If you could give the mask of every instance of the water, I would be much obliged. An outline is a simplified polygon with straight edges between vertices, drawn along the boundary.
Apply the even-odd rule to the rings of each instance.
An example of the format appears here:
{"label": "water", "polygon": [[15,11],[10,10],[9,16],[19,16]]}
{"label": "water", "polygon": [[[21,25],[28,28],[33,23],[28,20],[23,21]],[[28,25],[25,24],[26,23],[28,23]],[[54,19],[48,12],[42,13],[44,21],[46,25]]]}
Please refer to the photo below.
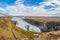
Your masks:
{"label": "water", "polygon": [[41,30],[37,27],[28,23],[27,22],[22,19],[24,18],[17,17],[13,17],[12,19],[13,21],[17,21],[16,27],[17,26],[25,30],[28,30],[26,28],[27,24],[29,27],[29,31],[37,32],[41,32]]}

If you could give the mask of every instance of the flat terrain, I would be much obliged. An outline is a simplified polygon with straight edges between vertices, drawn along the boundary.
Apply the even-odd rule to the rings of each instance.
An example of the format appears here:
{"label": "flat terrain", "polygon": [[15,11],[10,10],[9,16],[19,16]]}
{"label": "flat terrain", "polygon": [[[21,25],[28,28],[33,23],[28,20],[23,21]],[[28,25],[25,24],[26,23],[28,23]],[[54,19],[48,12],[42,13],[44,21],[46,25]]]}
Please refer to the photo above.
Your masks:
{"label": "flat terrain", "polygon": [[34,20],[35,21],[42,22],[53,21],[60,21],[60,17],[24,17],[27,19]]}

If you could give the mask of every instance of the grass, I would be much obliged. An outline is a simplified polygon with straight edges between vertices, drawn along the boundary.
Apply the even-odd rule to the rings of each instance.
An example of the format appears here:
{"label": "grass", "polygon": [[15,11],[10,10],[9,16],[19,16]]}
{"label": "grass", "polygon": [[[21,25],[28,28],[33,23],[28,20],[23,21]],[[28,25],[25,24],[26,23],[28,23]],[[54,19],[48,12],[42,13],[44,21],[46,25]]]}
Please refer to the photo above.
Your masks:
{"label": "grass", "polygon": [[33,38],[34,33],[35,34],[42,35],[42,39],[41,37],[40,40],[51,40],[51,36],[52,37],[56,39],[57,37],[57,39],[60,38],[60,29],[59,31],[49,32],[43,33],[45,32],[41,33],[43,32],[39,33],[41,32],[34,32],[28,31],[16,26],[11,20],[10,18],[4,17],[0,17],[0,40],[5,40],[9,39],[14,40],[22,38],[29,38],[29,40],[32,40]]}
{"label": "grass", "polygon": [[10,18],[4,17],[0,17],[0,40],[5,40],[9,39],[14,40],[18,38],[27,38],[32,39],[34,34],[39,34],[39,35],[43,33],[35,32],[27,31],[18,27],[12,22]]}

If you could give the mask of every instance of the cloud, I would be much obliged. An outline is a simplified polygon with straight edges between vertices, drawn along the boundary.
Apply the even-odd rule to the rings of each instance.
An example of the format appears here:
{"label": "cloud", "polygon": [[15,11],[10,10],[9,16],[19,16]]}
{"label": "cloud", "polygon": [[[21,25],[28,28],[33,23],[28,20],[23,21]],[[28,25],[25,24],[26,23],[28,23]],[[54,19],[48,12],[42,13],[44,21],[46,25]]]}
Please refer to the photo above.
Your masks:
{"label": "cloud", "polygon": [[[8,7],[6,7],[6,9],[8,11],[10,15],[12,15],[12,16],[55,16],[55,15],[60,13],[60,6],[59,5],[60,5],[60,2],[58,0],[49,0],[49,1],[46,1],[42,3],[42,2],[40,6],[26,6],[22,2],[24,2],[22,0],[18,0],[16,1],[15,6],[8,6]],[[49,6],[50,5],[53,6],[54,8],[48,8],[48,10],[47,9],[44,9],[44,7]],[[48,11],[49,10],[49,11]]]}
{"label": "cloud", "polygon": [[1,8],[0,9],[0,16],[8,16],[9,15],[6,11],[5,9]]}
{"label": "cloud", "polygon": [[0,8],[0,11],[5,11],[5,9],[4,8]]}

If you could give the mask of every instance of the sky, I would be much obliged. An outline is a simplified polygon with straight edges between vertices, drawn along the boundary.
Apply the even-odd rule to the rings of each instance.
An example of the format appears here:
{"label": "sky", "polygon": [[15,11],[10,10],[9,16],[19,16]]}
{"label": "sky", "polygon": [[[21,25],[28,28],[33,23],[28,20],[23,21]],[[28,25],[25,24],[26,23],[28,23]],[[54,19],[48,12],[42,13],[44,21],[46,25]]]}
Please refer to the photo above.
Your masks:
{"label": "sky", "polygon": [[8,16],[59,16],[60,14],[60,0],[0,0],[0,10],[4,11],[8,13]]}
{"label": "sky", "polygon": [[14,4],[16,0],[0,0],[0,8],[4,8],[8,6],[6,5],[14,5]]}

